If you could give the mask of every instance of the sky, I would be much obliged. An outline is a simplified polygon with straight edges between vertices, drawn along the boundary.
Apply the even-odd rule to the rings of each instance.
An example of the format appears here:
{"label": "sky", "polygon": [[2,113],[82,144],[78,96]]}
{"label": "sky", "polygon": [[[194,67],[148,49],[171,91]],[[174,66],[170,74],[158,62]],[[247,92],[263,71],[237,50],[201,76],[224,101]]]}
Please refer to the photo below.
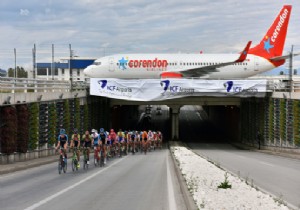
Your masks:
{"label": "sky", "polygon": [[[258,44],[284,4],[289,4],[293,6],[284,51],[289,52],[294,44],[294,52],[300,52],[300,0],[253,0],[249,1],[229,0],[153,0],[149,1],[139,0],[129,0],[123,1],[107,0],[0,0],[0,27],[1,31],[0,42],[0,68],[5,69],[14,66],[14,49],[16,49],[16,65],[32,68],[32,49],[35,43],[37,51],[37,62],[50,62],[52,58],[52,43],[54,47],[54,59],[57,60],[61,57],[68,57],[70,44],[75,56],[97,58],[107,55],[121,53],[200,53],[238,53],[244,48],[248,41],[252,41],[253,45]],[[300,58],[294,58],[294,68],[300,68]]]}

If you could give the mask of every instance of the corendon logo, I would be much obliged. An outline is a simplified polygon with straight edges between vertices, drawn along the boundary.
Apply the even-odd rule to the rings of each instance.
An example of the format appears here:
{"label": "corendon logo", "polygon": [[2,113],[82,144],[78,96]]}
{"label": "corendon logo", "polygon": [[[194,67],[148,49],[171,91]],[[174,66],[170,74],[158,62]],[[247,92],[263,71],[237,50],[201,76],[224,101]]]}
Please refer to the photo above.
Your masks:
{"label": "corendon logo", "polygon": [[285,9],[283,13],[280,16],[279,20],[275,29],[271,38],[271,41],[274,43],[275,42],[278,35],[287,17],[288,13],[289,13],[287,9]]}
{"label": "corendon logo", "polygon": [[160,60],[157,58],[153,59],[155,60],[129,60],[128,65],[131,68],[141,68],[139,67],[148,68],[166,68],[168,64],[167,60]]}

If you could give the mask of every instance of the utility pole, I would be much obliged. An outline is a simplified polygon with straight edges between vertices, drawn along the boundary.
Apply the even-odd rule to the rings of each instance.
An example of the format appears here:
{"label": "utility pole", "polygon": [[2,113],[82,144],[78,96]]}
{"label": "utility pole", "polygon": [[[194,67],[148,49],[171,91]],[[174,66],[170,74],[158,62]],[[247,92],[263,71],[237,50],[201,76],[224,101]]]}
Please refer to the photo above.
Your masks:
{"label": "utility pole", "polygon": [[33,59],[33,79],[37,78],[36,77],[36,44],[34,44],[34,48],[32,49]]}
{"label": "utility pole", "polygon": [[71,92],[73,88],[73,76],[71,62],[73,55],[72,56],[72,51],[71,44],[69,44],[69,51],[70,55],[69,64],[69,72],[70,78],[71,88]]}
{"label": "utility pole", "polygon": [[14,74],[14,78],[17,78],[17,72],[16,59],[16,48],[14,48],[14,61],[15,69]]}
{"label": "utility pole", "polygon": [[289,87],[290,85],[289,90],[290,93],[293,92],[293,46],[292,44],[291,51],[289,57]]}
{"label": "utility pole", "polygon": [[51,70],[52,80],[54,80],[54,73],[55,69],[54,56],[54,44],[52,44],[52,55]]}

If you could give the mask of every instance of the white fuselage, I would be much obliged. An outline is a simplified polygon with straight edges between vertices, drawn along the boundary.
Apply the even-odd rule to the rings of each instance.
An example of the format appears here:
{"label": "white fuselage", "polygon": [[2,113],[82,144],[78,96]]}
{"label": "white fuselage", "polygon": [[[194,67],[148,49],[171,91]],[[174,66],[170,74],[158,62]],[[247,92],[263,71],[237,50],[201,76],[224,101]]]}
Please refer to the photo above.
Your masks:
{"label": "white fuselage", "polygon": [[160,78],[162,73],[169,72],[176,72],[180,73],[190,69],[196,69],[201,72],[202,68],[207,72],[199,78],[218,79],[245,78],[276,68],[273,64],[264,58],[250,54],[247,55],[247,59],[243,62],[233,64],[217,68],[213,71],[209,72],[209,66],[217,65],[221,63],[233,62],[241,55],[237,54],[129,54],[125,55],[119,54],[105,57],[98,59],[91,65],[86,68],[84,72],[87,76],[95,78],[110,78],[133,79],[149,79]]}

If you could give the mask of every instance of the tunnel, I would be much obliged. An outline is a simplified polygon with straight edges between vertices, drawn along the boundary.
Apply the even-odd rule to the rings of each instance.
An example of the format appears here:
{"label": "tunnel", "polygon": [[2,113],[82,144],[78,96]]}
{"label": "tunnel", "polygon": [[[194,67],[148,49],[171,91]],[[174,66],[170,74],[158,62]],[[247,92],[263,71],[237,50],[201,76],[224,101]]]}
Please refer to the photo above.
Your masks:
{"label": "tunnel", "polygon": [[[184,142],[218,143],[223,143],[233,141],[238,141],[240,136],[239,107],[237,106],[211,106],[189,105],[183,105],[185,106],[180,106],[178,115],[179,119],[178,131],[178,135],[175,140],[180,140]],[[164,135],[164,141],[172,140],[172,119],[174,116],[172,113],[173,109],[166,105],[115,105],[110,108],[110,116],[111,114],[109,125],[116,130],[121,129],[124,131],[135,130],[144,130],[161,131]]]}

